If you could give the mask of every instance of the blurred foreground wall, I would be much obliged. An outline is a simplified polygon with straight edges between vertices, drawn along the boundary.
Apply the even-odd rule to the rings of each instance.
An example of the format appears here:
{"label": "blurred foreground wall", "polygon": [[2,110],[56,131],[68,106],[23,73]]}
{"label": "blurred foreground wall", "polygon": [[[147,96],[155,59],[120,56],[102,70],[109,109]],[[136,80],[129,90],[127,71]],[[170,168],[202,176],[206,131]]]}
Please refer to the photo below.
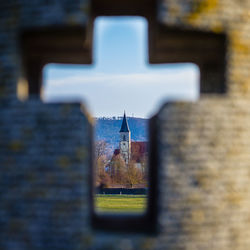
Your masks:
{"label": "blurred foreground wall", "polygon": [[0,249],[183,249],[250,249],[250,108],[250,75],[250,1],[226,0],[163,0],[158,3],[158,22],[169,27],[190,29],[226,34],[227,38],[226,93],[222,95],[202,95],[198,103],[174,103],[166,104],[157,115],[158,143],[158,178],[157,188],[159,192],[158,235],[128,234],[120,234],[93,230],[90,223],[89,194],[89,173],[91,125],[89,116],[80,104],[44,104],[37,95],[30,95],[28,100],[20,101],[17,97],[17,83],[22,80],[22,64],[19,38],[21,30],[51,27],[86,27],[89,19],[89,4],[88,0],[20,1],[0,1]]}

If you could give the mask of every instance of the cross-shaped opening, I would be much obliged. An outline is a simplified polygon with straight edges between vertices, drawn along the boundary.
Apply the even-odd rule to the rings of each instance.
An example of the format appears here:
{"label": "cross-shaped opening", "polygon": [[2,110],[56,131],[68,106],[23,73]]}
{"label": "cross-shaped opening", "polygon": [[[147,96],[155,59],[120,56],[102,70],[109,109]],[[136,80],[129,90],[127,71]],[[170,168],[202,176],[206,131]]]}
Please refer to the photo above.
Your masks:
{"label": "cross-shaped opening", "polygon": [[[59,65],[51,64],[46,66],[44,70],[44,90],[43,97],[45,101],[68,101],[85,100],[89,105],[96,122],[95,131],[95,175],[94,188],[96,192],[95,201],[95,210],[99,213],[143,213],[147,210],[148,176],[148,119],[156,112],[160,105],[158,102],[163,103],[170,99],[181,100],[196,100],[199,95],[199,71],[197,66],[193,64],[179,64],[149,65],[147,50],[147,20],[142,17],[100,17],[95,20],[94,31],[94,66]],[[126,115],[123,116],[123,110],[126,110]]]}
{"label": "cross-shaped opening", "polygon": [[[150,19],[149,32],[149,63],[189,62],[196,63],[200,69],[200,93],[224,93],[226,89],[224,80],[225,58],[225,36],[222,34],[216,34],[209,32],[204,32],[185,29],[183,30],[168,27],[155,23]],[[42,77],[42,67],[48,63],[64,63],[91,64],[91,51],[92,45],[91,40],[86,38],[87,31],[85,27],[52,28],[45,29],[24,31],[21,36],[21,43],[23,55],[23,63],[28,83],[28,93],[36,96],[41,94]],[[155,230],[157,214],[157,169],[158,165],[157,148],[157,132],[155,124],[155,117],[149,121],[149,163],[148,176],[150,188],[148,194],[148,205],[145,214],[138,216],[120,216],[114,219],[114,216],[100,216],[92,210],[92,217],[93,226],[98,228],[118,230],[151,231]],[[147,8],[145,16],[150,16],[150,8]],[[140,5],[134,8],[136,14]],[[152,99],[148,97],[148,102]],[[96,5],[100,4],[97,0]],[[114,13],[118,10],[113,9]],[[98,16],[98,13],[92,16]],[[180,75],[179,71],[176,76]],[[164,81],[165,86],[168,84]],[[161,74],[157,72],[157,76]],[[148,80],[147,76],[144,80]]]}

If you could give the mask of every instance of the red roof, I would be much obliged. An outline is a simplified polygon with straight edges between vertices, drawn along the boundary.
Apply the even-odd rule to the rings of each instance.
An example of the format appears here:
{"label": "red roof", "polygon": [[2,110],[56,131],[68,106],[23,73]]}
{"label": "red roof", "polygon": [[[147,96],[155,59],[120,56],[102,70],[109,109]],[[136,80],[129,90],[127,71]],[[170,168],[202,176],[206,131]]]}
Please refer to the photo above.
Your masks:
{"label": "red roof", "polygon": [[131,159],[137,162],[140,162],[145,155],[146,155],[147,151],[147,144],[149,144],[145,141],[138,141],[140,142],[136,141],[138,142],[131,142]]}
{"label": "red roof", "polygon": [[[142,158],[145,157],[148,151],[147,146],[148,148],[148,142],[144,141],[138,141],[134,142],[131,142],[131,159],[134,161],[139,163],[140,162],[144,159]],[[115,149],[114,152],[114,156],[116,156],[120,154],[120,149]]]}
{"label": "red roof", "polygon": [[120,154],[120,149],[115,149],[114,152],[115,157],[116,155]]}

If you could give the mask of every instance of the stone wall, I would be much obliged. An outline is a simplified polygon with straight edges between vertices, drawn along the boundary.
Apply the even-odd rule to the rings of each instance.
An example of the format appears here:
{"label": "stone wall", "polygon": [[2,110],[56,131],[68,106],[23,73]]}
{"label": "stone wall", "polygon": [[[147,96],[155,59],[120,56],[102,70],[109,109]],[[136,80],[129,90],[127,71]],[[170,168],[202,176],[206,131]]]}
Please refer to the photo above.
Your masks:
{"label": "stone wall", "polygon": [[64,249],[77,249],[82,234],[89,223],[88,215],[89,211],[89,187],[88,182],[89,178],[90,144],[91,127],[81,111],[79,104],[54,104],[46,105],[38,100],[30,100],[7,109],[1,109],[1,116],[0,127],[1,131],[0,142],[0,161],[1,165],[0,186],[0,223],[1,227],[0,238],[0,249],[51,249],[55,248]]}
{"label": "stone wall", "polygon": [[173,103],[165,105],[157,114],[158,174],[158,235],[153,235],[112,233],[104,231],[93,231],[90,221],[89,187],[91,154],[90,141],[92,137],[90,119],[86,112],[82,112],[79,104],[44,104],[37,96],[31,97],[25,102],[17,100],[16,89],[18,80],[22,75],[21,53],[18,40],[20,31],[25,28],[48,27],[54,26],[67,27],[79,25],[86,26],[89,19],[89,2],[82,0],[71,1],[67,0],[41,1],[11,0],[0,2],[0,165],[1,169],[0,180],[0,249],[169,249],[249,249],[250,220],[249,187],[249,130],[250,56],[250,1],[226,0],[164,0],[159,3],[158,21],[169,26],[225,33],[228,37],[227,52],[227,69],[226,74],[228,91],[225,95],[217,96],[212,95],[202,96],[197,103]]}
{"label": "stone wall", "polygon": [[212,31],[216,33],[225,33],[227,37],[227,70],[226,74],[227,84],[227,92],[228,97],[237,98],[248,98],[250,82],[249,78],[250,60],[250,39],[249,35],[250,29],[250,18],[249,14],[250,4],[250,0],[245,0],[240,2],[236,0],[197,0],[189,1],[181,0],[177,1],[173,0],[161,0],[161,7],[158,16],[158,20],[168,26],[192,28],[196,30],[208,31]]}
{"label": "stone wall", "polygon": [[179,103],[166,105],[159,114],[159,121],[161,144],[160,150],[161,164],[159,177],[161,186],[166,188],[161,191],[160,200],[162,204],[159,221],[166,231],[166,245],[171,249],[248,249],[250,245],[249,236],[249,222],[250,214],[249,206],[250,190],[248,186],[250,179],[250,146],[248,142],[250,130],[250,112],[246,108],[248,102],[243,101],[225,100],[219,97],[205,97],[197,103]]}

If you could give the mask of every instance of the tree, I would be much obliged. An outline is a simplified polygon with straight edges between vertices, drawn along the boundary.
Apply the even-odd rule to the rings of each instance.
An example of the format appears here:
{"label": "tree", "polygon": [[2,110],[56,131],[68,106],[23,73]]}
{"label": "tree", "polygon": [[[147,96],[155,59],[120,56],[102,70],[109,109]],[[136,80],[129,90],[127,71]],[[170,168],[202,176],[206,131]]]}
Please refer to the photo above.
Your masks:
{"label": "tree", "polygon": [[126,165],[124,160],[122,156],[119,154],[113,156],[110,162],[110,169],[109,171],[111,179],[113,184],[124,184],[125,182],[125,169]]}
{"label": "tree", "polygon": [[148,173],[148,157],[146,153],[141,159],[140,163],[141,165],[142,179],[142,183],[146,184],[147,183]]}
{"label": "tree", "polygon": [[108,152],[109,152],[107,144],[105,141],[96,141],[95,144],[95,153],[96,179],[96,186],[103,186],[108,187],[111,181],[109,175],[107,174],[105,169],[109,161],[108,156]]}
{"label": "tree", "polygon": [[107,141],[101,140],[100,141],[96,141],[95,144],[95,158],[97,159],[101,156],[109,154],[108,153],[108,146],[106,142]]}
{"label": "tree", "polygon": [[130,161],[128,165],[126,167],[126,175],[125,173],[126,179],[126,184],[128,184],[132,189],[133,187],[133,185],[142,183],[143,179],[143,174],[141,170],[142,169],[137,168],[137,167],[135,163],[136,162]]}

